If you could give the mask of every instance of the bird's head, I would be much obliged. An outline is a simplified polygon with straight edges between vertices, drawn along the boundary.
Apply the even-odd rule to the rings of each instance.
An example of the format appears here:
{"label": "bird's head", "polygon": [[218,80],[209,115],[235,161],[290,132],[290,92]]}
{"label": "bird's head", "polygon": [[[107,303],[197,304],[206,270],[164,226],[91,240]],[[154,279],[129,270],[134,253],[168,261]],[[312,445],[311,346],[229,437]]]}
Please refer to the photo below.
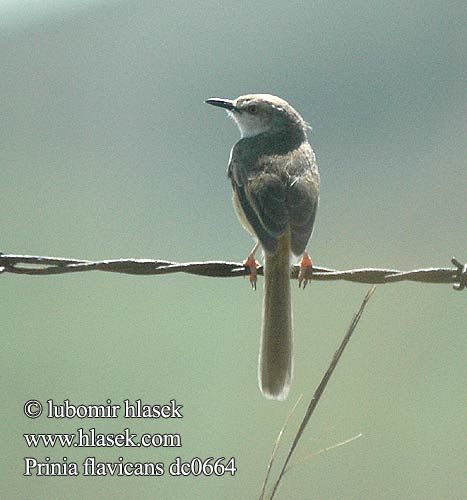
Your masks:
{"label": "bird's head", "polygon": [[305,133],[308,126],[298,112],[289,104],[284,100],[278,97],[267,94],[250,94],[241,96],[234,100],[219,98],[209,98],[206,103],[220,107],[225,108],[237,124],[240,130],[242,138],[252,137],[264,133],[273,133],[285,131],[291,131]]}

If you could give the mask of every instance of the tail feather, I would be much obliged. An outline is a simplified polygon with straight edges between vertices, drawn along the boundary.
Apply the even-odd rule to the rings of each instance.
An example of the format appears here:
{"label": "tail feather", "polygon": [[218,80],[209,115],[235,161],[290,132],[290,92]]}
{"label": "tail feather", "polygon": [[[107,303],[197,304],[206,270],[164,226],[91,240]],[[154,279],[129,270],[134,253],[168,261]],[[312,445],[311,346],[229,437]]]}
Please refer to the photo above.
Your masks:
{"label": "tail feather", "polygon": [[293,345],[290,276],[290,232],[279,239],[277,250],[273,255],[266,255],[264,273],[264,284],[263,320],[259,359],[259,368],[258,372],[259,384],[261,391],[266,398],[271,399],[283,400],[287,397],[291,383],[293,368]]}

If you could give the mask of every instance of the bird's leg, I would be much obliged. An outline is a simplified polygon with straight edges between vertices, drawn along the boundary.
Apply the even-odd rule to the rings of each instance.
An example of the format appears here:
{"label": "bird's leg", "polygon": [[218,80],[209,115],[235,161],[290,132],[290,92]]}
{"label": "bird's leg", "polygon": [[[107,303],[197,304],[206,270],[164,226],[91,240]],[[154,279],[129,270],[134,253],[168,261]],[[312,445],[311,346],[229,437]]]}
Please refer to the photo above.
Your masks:
{"label": "bird's leg", "polygon": [[303,282],[303,289],[305,289],[310,279],[310,278],[306,276],[310,273],[313,266],[312,260],[307,251],[305,251],[301,259],[300,264],[300,268],[298,278],[298,284],[301,288]]}
{"label": "bird's leg", "polygon": [[252,250],[245,261],[243,262],[244,266],[249,269],[249,277],[250,283],[253,289],[256,290],[257,274],[257,269],[261,264],[255,259],[255,255],[259,247],[259,243],[256,243]]}

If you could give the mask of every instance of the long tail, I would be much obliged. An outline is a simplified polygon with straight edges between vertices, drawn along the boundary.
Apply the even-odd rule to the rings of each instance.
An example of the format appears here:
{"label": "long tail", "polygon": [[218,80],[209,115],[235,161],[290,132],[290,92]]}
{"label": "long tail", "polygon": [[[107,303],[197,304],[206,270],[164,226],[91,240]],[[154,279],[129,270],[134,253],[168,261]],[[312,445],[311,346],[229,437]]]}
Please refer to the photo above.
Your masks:
{"label": "long tail", "polygon": [[263,319],[258,372],[259,384],[261,391],[266,398],[271,399],[283,400],[287,397],[291,383],[293,368],[293,344],[290,280],[290,234],[288,233],[279,239],[277,251],[272,255],[265,255],[264,286]]}

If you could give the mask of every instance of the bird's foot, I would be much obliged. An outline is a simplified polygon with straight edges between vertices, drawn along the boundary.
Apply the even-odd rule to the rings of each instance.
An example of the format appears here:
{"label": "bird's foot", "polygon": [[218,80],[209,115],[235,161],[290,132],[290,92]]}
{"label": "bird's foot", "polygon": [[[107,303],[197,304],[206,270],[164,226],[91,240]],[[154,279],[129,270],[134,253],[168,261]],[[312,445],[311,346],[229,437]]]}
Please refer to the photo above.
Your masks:
{"label": "bird's foot", "polygon": [[300,262],[300,268],[298,278],[298,284],[300,289],[303,283],[303,289],[305,289],[307,285],[310,280],[310,276],[313,265],[311,258],[308,253],[305,251]]}
{"label": "bird's foot", "polygon": [[260,264],[255,258],[255,254],[251,253],[243,263],[243,264],[249,271],[249,275],[248,273],[250,283],[253,289],[256,290],[257,276],[257,270],[260,265]]}

